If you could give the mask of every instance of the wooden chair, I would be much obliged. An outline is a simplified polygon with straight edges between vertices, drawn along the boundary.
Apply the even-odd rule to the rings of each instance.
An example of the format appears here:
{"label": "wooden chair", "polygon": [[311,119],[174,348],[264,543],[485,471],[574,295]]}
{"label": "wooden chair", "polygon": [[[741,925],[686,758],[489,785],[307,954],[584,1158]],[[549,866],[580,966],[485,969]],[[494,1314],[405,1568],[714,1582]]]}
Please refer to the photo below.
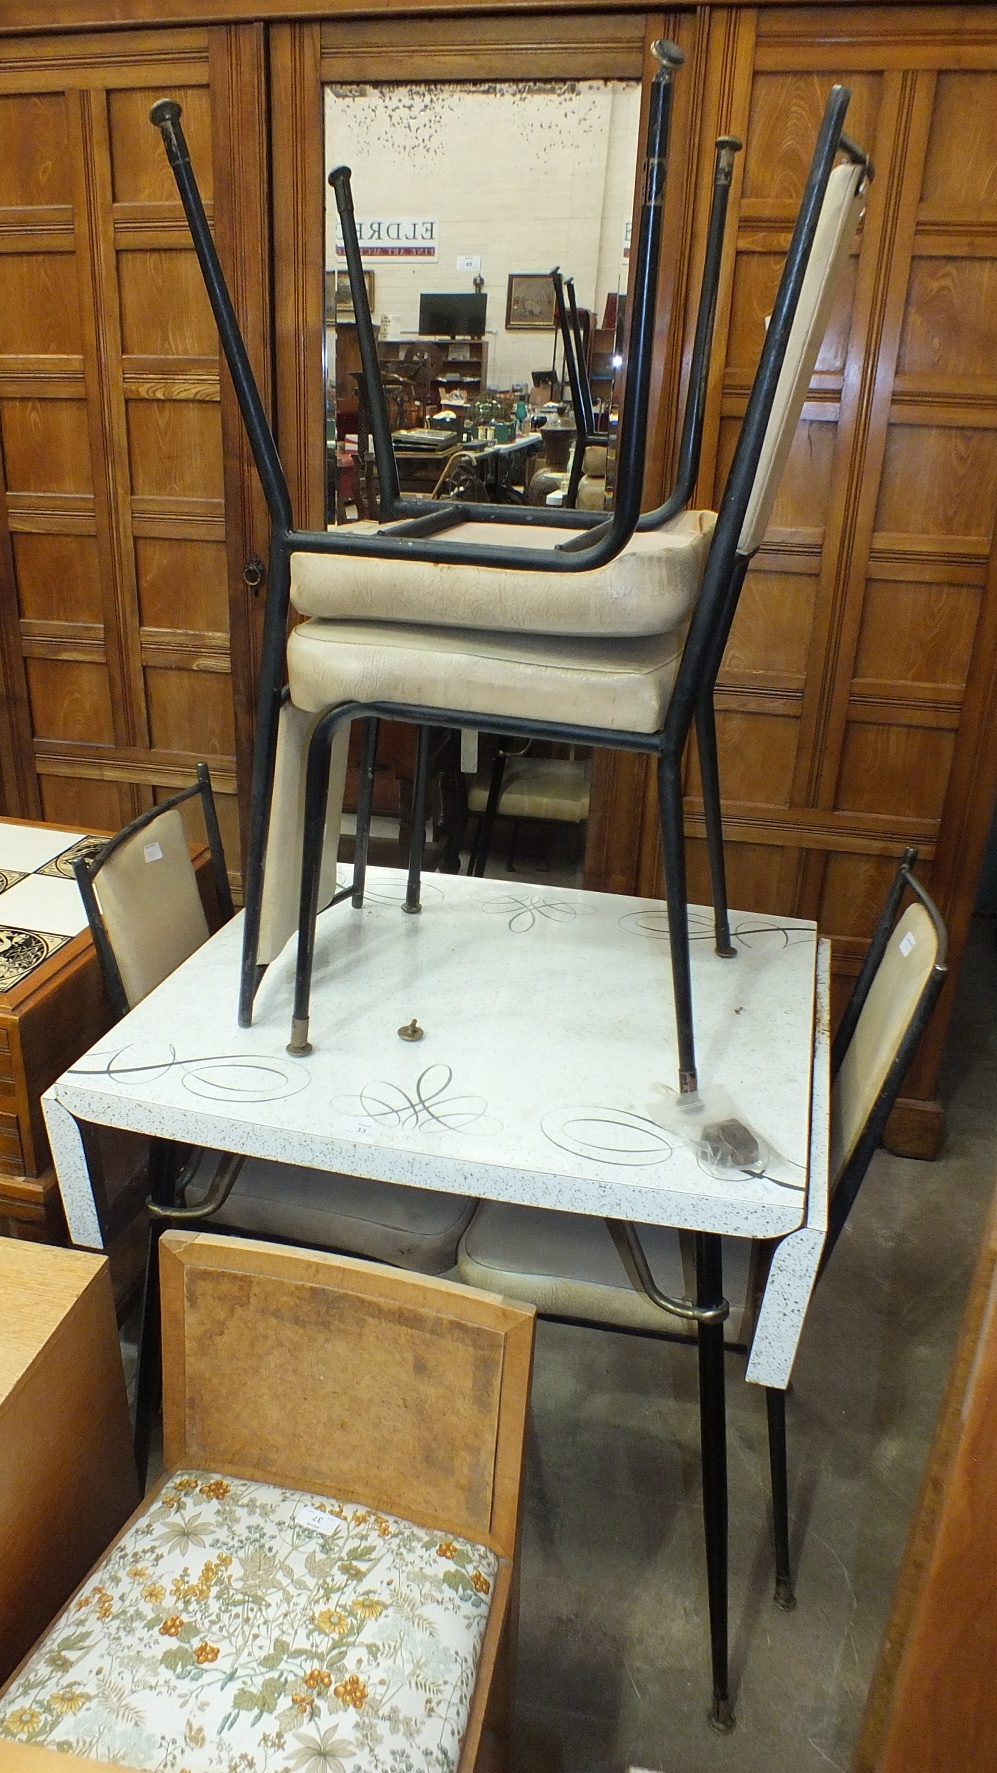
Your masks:
{"label": "wooden chair", "polygon": [[[155,1245],[164,1223],[208,1220],[238,1230],[351,1253],[426,1273],[443,1274],[454,1267],[458,1243],[476,1204],[471,1198],[228,1154],[193,1152],[180,1164],[175,1146],[157,1140],[150,1161],[150,1233],[136,1413],[136,1456],[144,1475],[150,1428],[158,1396],[158,1352]],[[111,1003],[122,1017],[207,940],[209,933],[180,809],[199,800],[212,857],[215,889],[223,921],[233,913],[209,772],[201,763],[196,783],[126,826],[91,860],[76,860],[75,871]]]}
{"label": "wooden chair", "polygon": [[6,1773],[105,1768],[222,1773],[247,1755],[258,1769],[393,1772],[413,1749],[443,1773],[504,1765],[517,1613],[517,1556],[534,1310],[438,1280],[419,1278],[333,1255],[173,1230],[161,1239],[166,1474],[0,1696],[0,1764]]}
{"label": "wooden chair", "polygon": [[[706,1256],[704,1235],[490,1202],[482,1203],[461,1242],[458,1268],[465,1281],[535,1305],[543,1317],[673,1339],[699,1337],[702,1367],[704,1338],[744,1351],[750,1348],[774,1251],[771,1243],[716,1238],[716,1293],[725,1308],[719,1321],[696,1323],[697,1270]],[[831,1132],[828,1229],[819,1272],[823,1271],[841,1232],[946,977],[946,930],[938,910],[913,873],[916,850],[904,855],[832,1049]],[[795,1605],[789,1554],[785,1389],[766,1386],[770,1454],[777,1602],[785,1608]],[[714,1371],[716,1384],[700,1393],[703,1424],[703,1488],[709,1565],[720,1567],[726,1590],[726,1526],[719,1542],[715,1522],[726,1515],[726,1472],[717,1468],[707,1440],[708,1413],[720,1417],[714,1445],[723,1453],[723,1360]],[[726,1660],[726,1624],[725,1617],[711,1617],[716,1663]],[[915,900],[897,921],[901,903],[909,891]],[[714,1721],[730,1721],[722,1706]]]}

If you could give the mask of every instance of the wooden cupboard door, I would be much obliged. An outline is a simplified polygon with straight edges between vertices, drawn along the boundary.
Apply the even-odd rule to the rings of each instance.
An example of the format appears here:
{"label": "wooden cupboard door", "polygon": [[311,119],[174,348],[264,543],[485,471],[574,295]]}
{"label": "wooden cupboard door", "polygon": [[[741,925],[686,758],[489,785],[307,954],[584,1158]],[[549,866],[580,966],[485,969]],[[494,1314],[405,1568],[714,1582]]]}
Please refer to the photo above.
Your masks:
{"label": "wooden cupboard door", "polygon": [[[737,908],[814,917],[833,941],[836,1004],[846,996],[905,844],[919,846],[920,869],[949,923],[954,985],[997,786],[997,550],[997,14],[992,7],[766,7],[703,9],[686,52],[694,90],[685,154],[699,167],[683,229],[671,252],[692,266],[683,298],[685,360],[691,343],[714,134],[730,131],[746,143],[736,165],[698,502],[715,506],[722,492],[825,100],[835,79],[852,89],[847,132],[871,151],[877,171],[766,535],[747,578],[718,684],[717,717],[730,898]],[[589,851],[588,883],[659,894],[662,890],[656,812],[648,769],[628,758],[602,765]],[[933,1099],[952,988],[942,999],[892,1124],[893,1139],[913,1154],[929,1154],[941,1136],[941,1111]],[[700,786],[693,745],[686,780],[691,899],[709,901]],[[667,431],[682,385],[663,388],[662,431]]]}
{"label": "wooden cupboard door", "polygon": [[[190,780],[201,758],[211,767],[231,870],[239,863],[237,768],[249,745],[254,613],[242,576],[243,563],[266,536],[219,371],[217,334],[162,142],[148,115],[157,97],[175,96],[210,219],[216,218],[220,185],[229,211],[216,225],[237,293],[252,299],[251,343],[265,345],[265,158],[262,153],[263,41],[258,27],[216,31],[135,32],[7,43],[0,58],[0,432],[3,466],[0,596],[18,713],[18,769],[7,772],[7,810],[82,827],[114,828]],[[258,278],[251,293],[238,273],[248,262]]]}

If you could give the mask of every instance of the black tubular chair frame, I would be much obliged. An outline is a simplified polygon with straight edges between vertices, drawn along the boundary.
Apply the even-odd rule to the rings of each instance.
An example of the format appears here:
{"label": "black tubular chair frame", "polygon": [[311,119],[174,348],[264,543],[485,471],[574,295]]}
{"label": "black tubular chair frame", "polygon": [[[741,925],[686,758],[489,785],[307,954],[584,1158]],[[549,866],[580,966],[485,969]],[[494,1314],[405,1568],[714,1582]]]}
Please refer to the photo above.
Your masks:
{"label": "black tubular chair frame", "polygon": [[[398,703],[340,704],[320,716],[311,741],[306,788],[297,974],[290,1051],[298,1056],[309,1052],[308,1012],[330,752],[335,732],[343,720],[374,716],[410,721],[421,727],[462,727],[519,737],[536,737],[656,754],[678,1049],[679,1091],[697,1089],[687,911],[681,769],[686,740],[695,719],[700,756],[717,953],[730,959],[736,954],[730,941],[713,700],[713,689],[749,560],[736,550],[827,183],[838,148],[849,93],[837,86],[829,99],[808,182],[716,526],[700,592],[663,727],[654,734],[470,713]],[[406,910],[418,911],[421,858],[418,835],[411,851]],[[424,809],[418,777],[412,829],[418,834]],[[362,902],[363,874],[358,868],[350,891],[354,905]],[[585,562],[589,557],[572,553],[568,558]]]}
{"label": "black tubular chair frame", "polygon": [[[734,162],[743,145],[737,137],[725,136],[716,140],[713,184],[703,273],[674,487],[664,504],[638,518],[636,529],[642,533],[665,525],[689,505],[698,476],[721,270]],[[577,427],[582,413],[588,443],[608,442],[608,436],[595,432],[592,399],[577,312],[573,280],[563,279],[567,310],[559,286],[560,273],[551,272],[570,377],[569,334],[577,366],[578,398],[570,382]],[[567,496],[568,505],[573,504],[581,476],[583,452],[576,448]],[[577,552],[590,544],[598,530],[572,538],[559,545],[561,552]]]}
{"label": "black tubular chair frame", "polygon": [[559,266],[550,272],[554,296],[558,329],[561,337],[564,363],[568,378],[575,429],[569,478],[562,508],[574,509],[581,477],[585,451],[590,442],[609,443],[608,435],[596,437],[594,431],[594,414],[573,281],[562,276]]}
{"label": "black tubular chair frame", "polygon": [[103,867],[122,845],[171,810],[199,796],[211,858],[219,910],[224,922],[233,916],[234,910],[208,765],[199,763],[196,782],[138,817],[108,841],[94,859],[76,858],[72,866],[87,915],[108,997],[116,1016],[125,1016],[130,1008],[121,975],[93,884]]}
{"label": "black tubular chair frame", "polygon": [[[840,148],[870,173],[868,158],[841,133],[851,92],[835,85],[829,97],[735,454],[665,722],[658,733],[622,731],[394,703],[345,703],[324,713],[316,728],[309,755],[296,999],[291,1051],[307,1052],[307,1009],[318,886],[316,844],[333,730],[344,720],[385,716],[427,727],[452,727],[565,740],[656,755],[678,1040],[680,1091],[696,1090],[680,763],[694,719],[699,741],[718,953],[730,955],[712,691],[749,561],[736,550],[830,172]],[[272,526],[253,783],[239,1020],[248,1026],[261,971],[257,963],[262,889],[284,659],[291,556],[295,551],[571,571],[591,569],[614,557],[636,526],[647,414],[653,303],[664,179],[662,148],[667,139],[672,74],[681,52],[657,44],[658,69],[652,91],[632,317],[634,348],[620,437],[620,498],[608,532],[578,554],[511,548],[480,549],[395,531],[362,537],[294,530],[286,484],[194,179],[175,101],[159,101],[150,115],[164,136],[270,510]],[[376,354],[345,168],[330,176],[337,189],[361,346],[372,397],[378,388]],[[502,522],[584,518],[595,514],[460,505],[429,514],[429,520]],[[417,910],[421,857],[417,840],[412,852],[407,909]],[[362,851],[360,844],[353,886],[335,896],[362,903]],[[424,798],[417,775],[415,833]],[[376,399],[372,399],[372,426],[377,440]],[[423,766],[429,746],[419,745]]]}

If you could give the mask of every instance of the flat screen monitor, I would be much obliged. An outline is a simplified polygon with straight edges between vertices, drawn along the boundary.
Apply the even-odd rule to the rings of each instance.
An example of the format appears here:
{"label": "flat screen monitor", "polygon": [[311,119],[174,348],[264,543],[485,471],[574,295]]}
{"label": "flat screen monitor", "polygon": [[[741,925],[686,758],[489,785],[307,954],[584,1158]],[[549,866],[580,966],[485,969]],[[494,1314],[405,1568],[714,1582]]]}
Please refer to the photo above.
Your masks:
{"label": "flat screen monitor", "polygon": [[419,333],[425,337],[480,337],[485,329],[487,296],[483,294],[443,293],[443,294],[420,294]]}

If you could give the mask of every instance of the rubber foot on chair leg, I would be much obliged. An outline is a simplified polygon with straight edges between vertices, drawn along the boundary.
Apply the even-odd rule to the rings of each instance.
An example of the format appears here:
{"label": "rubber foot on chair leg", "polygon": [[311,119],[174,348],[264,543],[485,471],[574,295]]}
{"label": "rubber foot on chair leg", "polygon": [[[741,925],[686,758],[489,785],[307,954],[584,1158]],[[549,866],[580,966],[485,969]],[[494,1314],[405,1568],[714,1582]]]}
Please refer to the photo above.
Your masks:
{"label": "rubber foot on chair leg", "polygon": [[708,1720],[712,1728],[719,1733],[728,1734],[735,1728],[736,1720],[729,1697],[718,1698],[714,1696],[712,1707]]}
{"label": "rubber foot on chair leg", "polygon": [[793,1610],[798,1606],[792,1583],[790,1578],[777,1577],[773,1598],[775,1603],[781,1610],[788,1611]]}
{"label": "rubber foot on chair leg", "polygon": [[309,1018],[295,1018],[292,1022],[292,1037],[286,1048],[289,1054],[298,1057],[307,1056],[313,1049],[308,1037],[309,1025]]}
{"label": "rubber foot on chair leg", "polygon": [[725,944],[718,942],[715,951],[719,958],[737,958],[737,949],[732,945],[729,940]]}

